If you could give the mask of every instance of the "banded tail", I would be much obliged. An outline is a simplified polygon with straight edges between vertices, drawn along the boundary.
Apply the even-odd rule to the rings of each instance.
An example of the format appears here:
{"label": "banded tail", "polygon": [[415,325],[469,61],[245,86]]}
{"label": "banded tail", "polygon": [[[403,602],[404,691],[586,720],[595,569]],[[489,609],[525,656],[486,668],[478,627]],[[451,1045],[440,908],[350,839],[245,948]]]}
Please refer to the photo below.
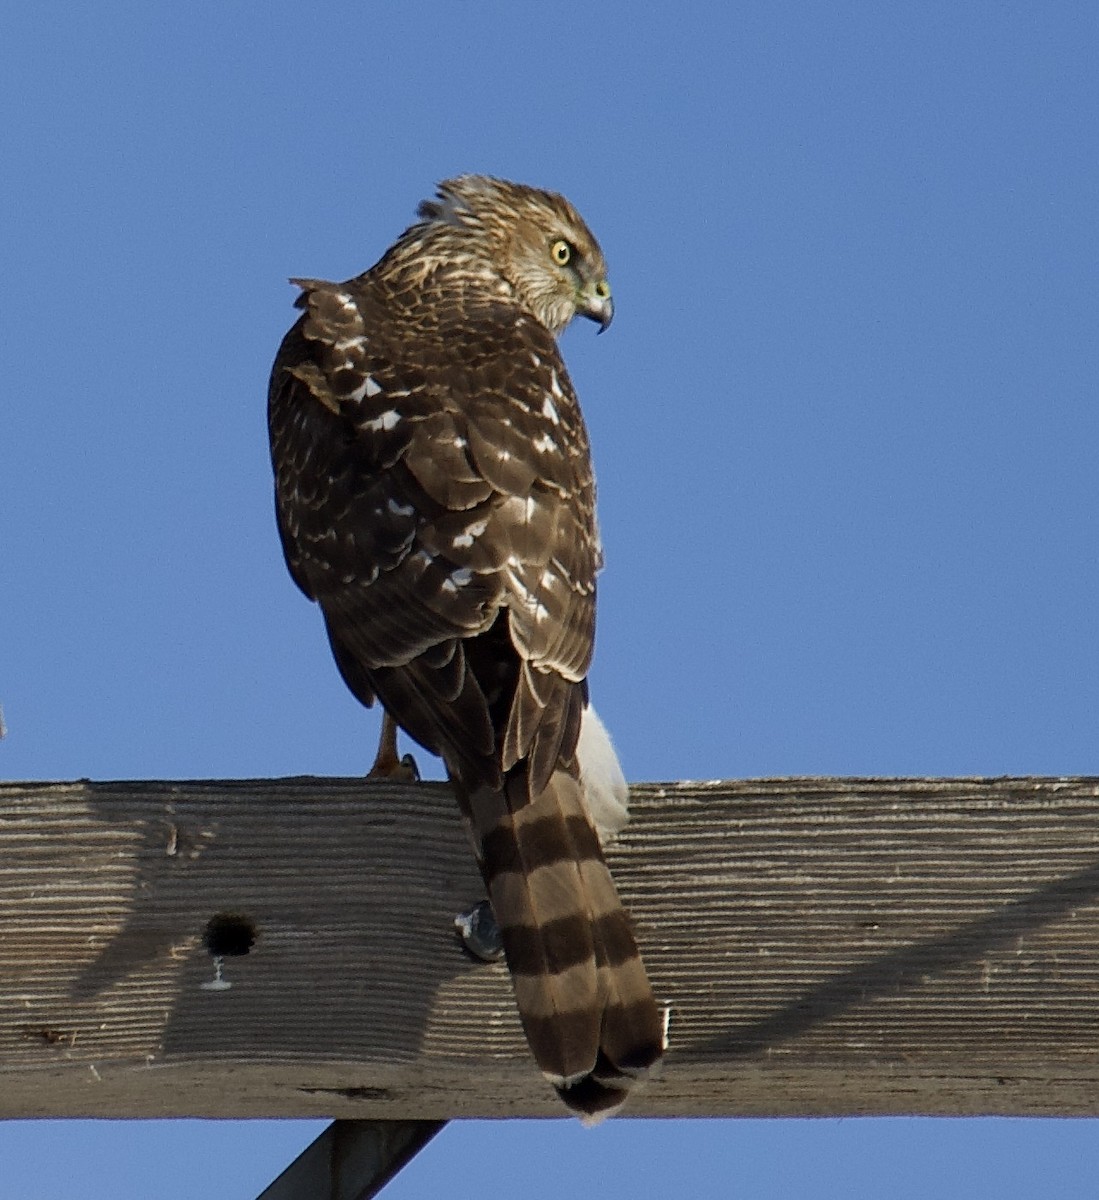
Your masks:
{"label": "banded tail", "polygon": [[660,1058],[664,1048],[664,1018],[654,999],[629,918],[616,892],[578,775],[561,766],[538,795],[528,799],[527,764],[522,761],[506,774],[502,792],[483,787],[468,791],[457,785],[459,800],[472,831],[482,873],[500,930],[524,1031],[536,1061],[568,1107],[591,1124],[619,1109],[635,1085]]}

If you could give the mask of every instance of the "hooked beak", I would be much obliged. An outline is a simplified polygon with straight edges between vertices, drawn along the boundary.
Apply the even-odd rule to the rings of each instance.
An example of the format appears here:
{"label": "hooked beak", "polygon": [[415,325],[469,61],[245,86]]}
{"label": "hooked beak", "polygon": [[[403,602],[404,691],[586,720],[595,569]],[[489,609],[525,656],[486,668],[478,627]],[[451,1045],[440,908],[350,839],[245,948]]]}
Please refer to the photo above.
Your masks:
{"label": "hooked beak", "polygon": [[603,332],[610,326],[614,313],[614,306],[609,284],[604,278],[585,288],[580,294],[578,308],[579,313],[598,323],[600,327],[599,332]]}

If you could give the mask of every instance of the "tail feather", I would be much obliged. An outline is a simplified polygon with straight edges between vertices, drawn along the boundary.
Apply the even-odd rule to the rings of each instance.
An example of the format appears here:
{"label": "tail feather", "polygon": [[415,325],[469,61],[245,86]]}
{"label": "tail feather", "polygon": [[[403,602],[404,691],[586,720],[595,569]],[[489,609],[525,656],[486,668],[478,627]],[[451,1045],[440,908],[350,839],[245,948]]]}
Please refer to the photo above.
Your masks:
{"label": "tail feather", "polygon": [[471,829],[481,868],[500,929],[524,1030],[537,1063],[568,1106],[588,1120],[598,1120],[622,1105],[631,1086],[659,1059],[663,1049],[663,1020],[652,993],[628,916],[616,892],[577,777],[565,768],[555,771],[542,791],[530,798],[525,763],[520,763],[506,775],[503,789],[477,788],[468,793],[458,784],[459,798]]}

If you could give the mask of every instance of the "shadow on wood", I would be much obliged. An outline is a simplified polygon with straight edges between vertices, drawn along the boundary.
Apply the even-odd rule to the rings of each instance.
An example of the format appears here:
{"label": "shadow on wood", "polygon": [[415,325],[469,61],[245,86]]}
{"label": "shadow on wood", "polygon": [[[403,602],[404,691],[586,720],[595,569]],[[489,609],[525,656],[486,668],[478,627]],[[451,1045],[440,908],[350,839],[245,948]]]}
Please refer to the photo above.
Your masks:
{"label": "shadow on wood", "polygon": [[[880,997],[899,997],[926,984],[933,976],[984,960],[990,953],[1021,944],[1024,938],[1096,901],[1099,896],[1099,860],[1096,865],[1042,887],[1017,900],[1004,904],[986,917],[962,925],[945,936],[914,944],[871,960],[817,984],[780,1009],[751,1024],[733,1030],[699,1049],[724,1057],[752,1056],[803,1034],[815,1024],[832,1020],[849,1010]],[[1013,1027],[1002,1031],[1001,1037],[1030,1039],[1026,1025],[1031,1014],[1021,1010]]]}

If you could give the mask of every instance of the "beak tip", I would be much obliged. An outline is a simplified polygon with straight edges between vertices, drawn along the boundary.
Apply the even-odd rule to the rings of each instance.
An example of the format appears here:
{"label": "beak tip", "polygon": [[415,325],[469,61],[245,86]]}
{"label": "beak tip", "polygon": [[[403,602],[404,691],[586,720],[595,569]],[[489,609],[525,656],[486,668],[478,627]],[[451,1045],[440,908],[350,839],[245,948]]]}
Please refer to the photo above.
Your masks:
{"label": "beak tip", "polygon": [[598,325],[598,333],[605,332],[612,322],[614,314],[614,305],[613,298],[608,294],[610,289],[586,291],[578,295],[575,311],[577,315],[582,315]]}

